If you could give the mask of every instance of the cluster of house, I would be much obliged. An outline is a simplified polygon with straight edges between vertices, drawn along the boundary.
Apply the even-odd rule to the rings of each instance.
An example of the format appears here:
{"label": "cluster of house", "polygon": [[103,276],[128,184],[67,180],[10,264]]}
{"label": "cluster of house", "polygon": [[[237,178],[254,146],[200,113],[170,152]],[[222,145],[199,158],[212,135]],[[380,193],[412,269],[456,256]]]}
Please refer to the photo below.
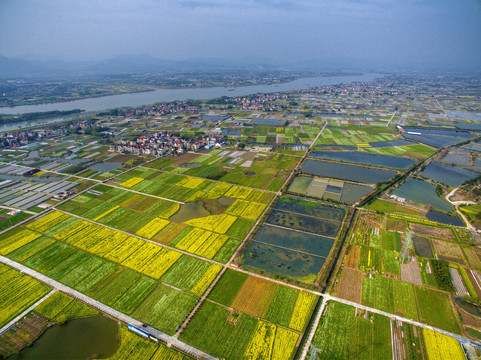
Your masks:
{"label": "cluster of house", "polygon": [[214,147],[222,147],[222,141],[214,137],[205,137],[199,140],[195,139],[186,139],[174,136],[167,133],[158,132],[156,133],[143,135],[132,141],[121,141],[117,144],[110,146],[110,151],[140,155],[153,155],[160,156],[172,154],[177,155],[183,154],[184,152],[191,151],[195,152],[204,149],[208,149]]}
{"label": "cluster of house", "polygon": [[29,130],[14,131],[6,133],[0,134],[0,148],[16,148],[21,146],[25,146],[34,141],[65,135],[66,131],[65,129],[56,129],[54,130],[48,129],[44,130],[37,130],[33,131]]}

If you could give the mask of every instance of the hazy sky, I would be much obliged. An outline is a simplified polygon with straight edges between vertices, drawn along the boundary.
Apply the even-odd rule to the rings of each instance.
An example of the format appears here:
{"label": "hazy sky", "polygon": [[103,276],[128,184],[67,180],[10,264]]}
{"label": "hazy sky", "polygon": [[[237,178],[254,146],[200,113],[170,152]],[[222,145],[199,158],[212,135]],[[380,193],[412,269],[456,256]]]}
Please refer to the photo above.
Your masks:
{"label": "hazy sky", "polygon": [[395,66],[399,64],[429,64],[470,66],[475,67],[481,63],[481,0],[211,0],[0,0],[0,55],[11,57],[35,57],[43,59],[82,60],[98,60],[122,54],[146,54],[165,59],[211,58],[242,59],[250,58],[293,63],[299,60],[312,59],[350,61],[368,64]]}

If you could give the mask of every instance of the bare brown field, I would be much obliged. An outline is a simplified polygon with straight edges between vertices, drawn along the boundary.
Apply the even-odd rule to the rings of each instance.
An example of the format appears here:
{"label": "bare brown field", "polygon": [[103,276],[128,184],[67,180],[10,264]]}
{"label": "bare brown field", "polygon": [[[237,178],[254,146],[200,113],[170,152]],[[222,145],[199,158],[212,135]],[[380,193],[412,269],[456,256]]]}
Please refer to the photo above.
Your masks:
{"label": "bare brown field", "polygon": [[462,252],[461,248],[458,244],[440,240],[432,239],[432,243],[435,251],[438,255],[457,259],[464,260],[463,252]]}
{"label": "bare brown field", "polygon": [[463,321],[463,324],[477,329],[481,328],[481,318],[478,317],[472,314],[458,306],[456,306],[456,309],[459,313]]}
{"label": "bare brown field", "polygon": [[406,223],[403,221],[401,220],[389,219],[387,220],[386,229],[390,231],[395,231],[404,232],[406,229]]}
{"label": "bare brown field", "polygon": [[401,271],[401,280],[417,285],[422,286],[422,280],[420,275],[419,266],[417,259],[417,258],[413,257],[412,261],[409,262],[405,264],[401,263],[400,265]]}
{"label": "bare brown field", "polygon": [[152,238],[152,240],[158,243],[164,244],[168,244],[183,231],[187,226],[188,225],[183,224],[179,224],[172,222],[171,222],[163,229]]}
{"label": "bare brown field", "polygon": [[353,269],[348,267],[344,267],[342,271],[341,276],[337,285],[335,289],[335,295],[341,298],[354,302],[361,303],[361,299],[362,281],[364,274],[361,270]]}
{"label": "bare brown field", "polygon": [[263,317],[265,314],[274,295],[277,286],[278,285],[270,281],[251,276],[244,282],[244,283],[231,305],[232,308],[253,316]]}
{"label": "bare brown field", "polygon": [[434,227],[420,224],[410,223],[410,227],[414,232],[418,234],[425,235],[451,241],[456,241],[456,237],[455,236],[451,229],[447,228]]}
{"label": "bare brown field", "polygon": [[352,246],[346,256],[344,263],[344,266],[352,268],[357,269],[358,265],[359,258],[360,252],[360,248],[356,246]]}
{"label": "bare brown field", "polygon": [[187,163],[197,158],[203,154],[195,153],[184,153],[183,155],[178,157],[176,162],[175,162],[169,166],[178,167],[185,163]]}

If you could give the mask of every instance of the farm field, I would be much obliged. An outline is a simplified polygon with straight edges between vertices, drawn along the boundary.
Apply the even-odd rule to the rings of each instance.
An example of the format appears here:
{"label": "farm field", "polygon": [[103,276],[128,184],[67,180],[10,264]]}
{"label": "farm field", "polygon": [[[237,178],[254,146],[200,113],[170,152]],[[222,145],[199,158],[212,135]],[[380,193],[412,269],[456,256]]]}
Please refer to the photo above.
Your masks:
{"label": "farm field", "polygon": [[0,272],[2,281],[0,283],[0,327],[1,327],[45,295],[50,291],[50,287],[20,272],[0,263]]}
{"label": "farm field", "polygon": [[228,359],[291,359],[299,337],[298,333],[255,318],[241,313],[233,315],[228,309],[210,302],[206,301],[181,335],[180,339],[189,343],[217,357]]}
{"label": "farm field", "polygon": [[390,327],[390,320],[380,315],[368,313],[358,310],[353,307],[337,302],[330,301],[327,306],[317,329],[311,346],[309,351],[311,356],[315,353],[318,359],[346,359],[350,358],[363,359],[388,359],[392,358]]}
{"label": "farm field", "polygon": [[376,276],[372,279],[364,277],[362,287],[362,304],[372,307],[391,313],[398,313],[407,318],[423,322],[456,333],[460,333],[460,328],[448,295],[444,293],[437,291],[417,286],[401,281],[380,276]]}
{"label": "farm field", "polygon": [[[272,193],[180,175],[162,173],[152,169],[141,168],[122,175],[120,186],[126,189],[103,185],[98,185],[91,191],[76,197],[61,205],[59,209],[114,228],[149,239],[161,244],[171,246],[215,261],[226,262],[252,227],[254,223],[262,214],[273,197]],[[166,198],[188,201],[183,204],[129,191],[129,189],[159,195]],[[151,181],[152,188],[136,187],[147,185],[153,175],[156,181]],[[46,223],[46,227],[56,227],[55,222]],[[143,179],[128,184],[129,179]],[[163,193],[157,193],[153,187],[158,188]]]}
{"label": "farm field", "polygon": [[253,240],[243,253],[243,266],[309,284],[314,284],[341,228],[345,213],[344,208],[327,206],[319,203],[285,197],[281,197],[274,209],[269,215],[265,223],[256,234]]}
{"label": "farm field", "polygon": [[[172,334],[192,308],[196,300],[205,290],[220,270],[221,266],[188,256],[100,226],[80,220],[73,223],[61,213],[55,212],[27,225],[29,228],[18,228],[0,236],[0,252],[62,283],[86,294],[126,314],[134,314],[139,320],[150,323],[154,326],[168,333]],[[44,229],[49,222],[60,218],[64,219],[50,229],[57,228],[58,232],[49,237],[30,229]],[[152,309],[161,309],[164,316],[158,317],[160,313]],[[67,222],[66,226],[60,226],[63,222]],[[175,286],[174,289],[164,284]]]}
{"label": "farm field", "polygon": [[307,292],[294,289],[283,286],[270,281],[228,269],[208,296],[208,300],[247,315],[257,317],[302,333],[311,314],[317,300],[316,296]]}
{"label": "farm field", "polygon": [[289,174],[294,168],[298,160],[298,158],[283,154],[276,154],[253,151],[228,151],[213,150],[205,154],[195,154],[192,160],[190,157],[170,159],[160,159],[146,165],[147,167],[182,174],[188,175],[256,188],[274,191],[278,191]]}

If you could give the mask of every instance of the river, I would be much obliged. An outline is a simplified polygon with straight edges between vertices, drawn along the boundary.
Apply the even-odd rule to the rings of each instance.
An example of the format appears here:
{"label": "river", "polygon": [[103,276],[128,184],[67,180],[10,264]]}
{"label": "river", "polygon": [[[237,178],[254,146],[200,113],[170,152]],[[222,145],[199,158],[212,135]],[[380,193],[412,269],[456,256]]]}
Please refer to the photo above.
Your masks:
{"label": "river", "polygon": [[[360,75],[317,77],[301,78],[290,82],[268,85],[259,85],[240,87],[229,89],[224,87],[220,87],[185,89],[157,89],[147,92],[133,93],[84,99],[66,102],[60,102],[36,105],[29,105],[0,108],[0,114],[20,114],[36,112],[42,112],[58,110],[63,111],[78,109],[84,110],[90,113],[114,108],[125,107],[134,107],[162,102],[180,101],[190,99],[197,100],[212,99],[224,96],[234,97],[235,96],[242,96],[259,93],[269,93],[296,90],[325,85],[331,85],[344,84],[361,81],[371,81],[382,76],[378,74],[369,73]],[[16,123],[12,123],[0,126],[0,131],[6,131],[25,127],[29,127],[68,120],[61,117],[50,119],[43,119],[30,122]],[[78,119],[82,117],[82,115],[77,114]]]}

